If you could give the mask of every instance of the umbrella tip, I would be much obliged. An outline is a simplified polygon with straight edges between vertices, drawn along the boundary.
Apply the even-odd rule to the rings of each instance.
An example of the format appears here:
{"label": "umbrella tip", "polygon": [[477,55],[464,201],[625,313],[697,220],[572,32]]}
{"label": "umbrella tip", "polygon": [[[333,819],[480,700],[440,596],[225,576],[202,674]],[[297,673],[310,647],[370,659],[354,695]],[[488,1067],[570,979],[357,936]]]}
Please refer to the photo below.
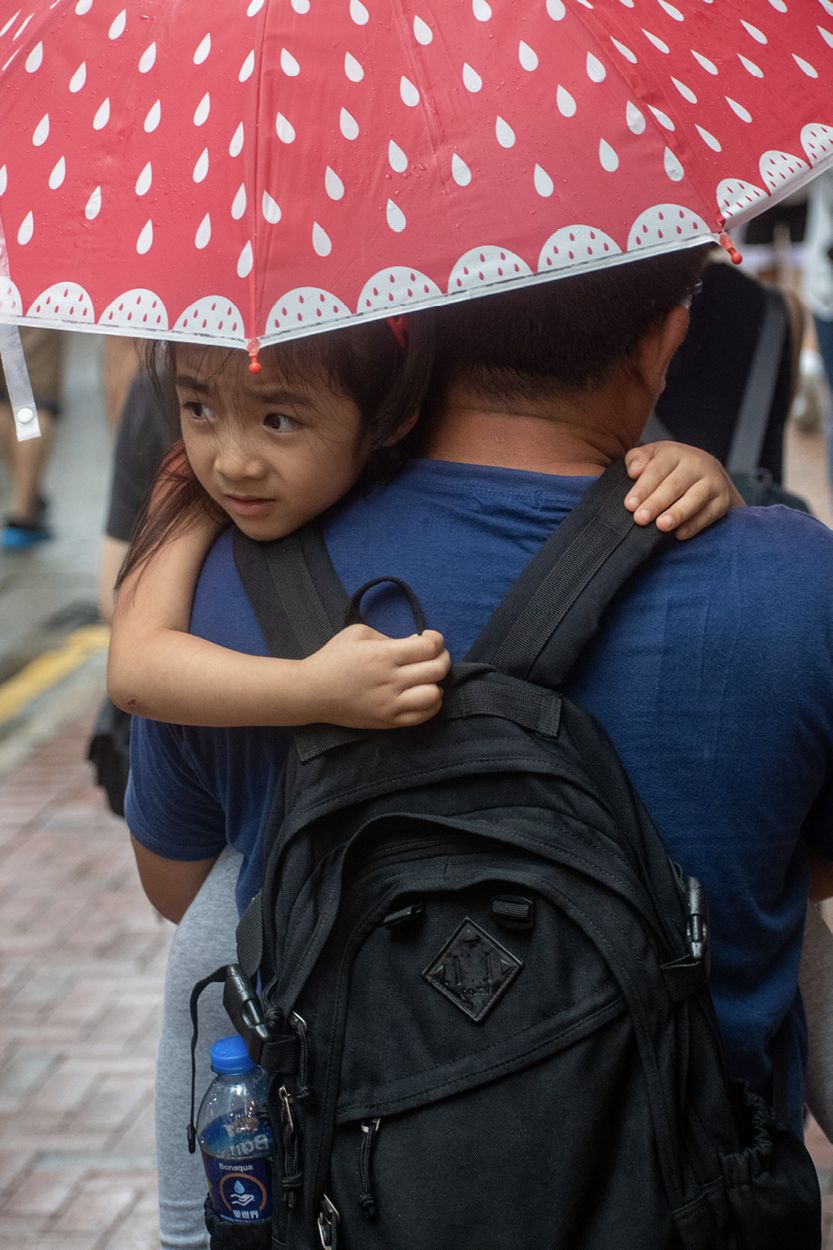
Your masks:
{"label": "umbrella tip", "polygon": [[736,265],[742,263],[743,258],[741,253],[736,248],[729,234],[725,231],[720,234],[719,239],[720,246],[727,252],[732,263]]}
{"label": "umbrella tip", "polygon": [[259,358],[259,354],[260,344],[258,339],[251,339],[247,345],[247,349],[250,359],[248,367],[249,372],[253,374],[260,374],[262,367]]}

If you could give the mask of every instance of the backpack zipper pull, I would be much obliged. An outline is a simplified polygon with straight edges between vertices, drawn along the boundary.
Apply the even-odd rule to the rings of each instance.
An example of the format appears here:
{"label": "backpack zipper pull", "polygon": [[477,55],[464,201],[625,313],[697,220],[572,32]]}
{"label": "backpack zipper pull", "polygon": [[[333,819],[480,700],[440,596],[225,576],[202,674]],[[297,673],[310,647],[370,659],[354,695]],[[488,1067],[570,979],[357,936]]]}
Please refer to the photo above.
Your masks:
{"label": "backpack zipper pull", "polygon": [[309,1083],[310,1065],[310,1047],[307,1022],[298,1013],[293,1011],[289,1016],[289,1023],[299,1039],[299,1061],[297,1081],[297,1086],[294,1096],[296,1103],[309,1103],[313,1101],[313,1091]]}
{"label": "backpack zipper pull", "polygon": [[371,1161],[372,1151],[381,1126],[381,1118],[361,1121],[362,1138],[359,1161],[359,1166],[361,1190],[358,1200],[365,1216],[369,1220],[374,1219],[377,1213],[377,1203],[372,1182]]}
{"label": "backpack zipper pull", "polygon": [[317,1223],[319,1236],[323,1250],[338,1250],[338,1226],[340,1218],[339,1212],[327,1195],[323,1193]]}
{"label": "backpack zipper pull", "polygon": [[290,1208],[294,1207],[296,1199],[296,1192],[302,1184],[303,1178],[300,1168],[298,1132],[292,1109],[293,1097],[285,1086],[281,1086],[278,1095],[281,1105],[281,1118],[283,1129],[283,1174],[281,1185],[283,1201]]}

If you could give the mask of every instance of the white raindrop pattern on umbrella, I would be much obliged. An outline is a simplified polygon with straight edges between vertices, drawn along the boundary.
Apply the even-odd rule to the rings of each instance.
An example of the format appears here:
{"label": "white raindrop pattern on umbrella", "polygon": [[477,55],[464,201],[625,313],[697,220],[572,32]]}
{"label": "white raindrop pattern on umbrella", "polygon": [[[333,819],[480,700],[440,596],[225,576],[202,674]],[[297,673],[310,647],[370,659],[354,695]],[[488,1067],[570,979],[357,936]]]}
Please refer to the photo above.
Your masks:
{"label": "white raindrop pattern on umbrella", "polygon": [[191,339],[206,339],[213,341],[228,339],[235,341],[244,332],[244,322],[241,312],[233,303],[220,297],[208,295],[192,303],[179,317],[171,330],[172,334]]}
{"label": "white raindrop pattern on umbrella", "polygon": [[[749,151],[750,137],[772,111],[772,75],[793,100],[832,75],[833,0],[809,0],[820,20],[799,25],[787,0],[749,0],[743,14],[695,24],[680,0],[619,0],[615,29],[602,26],[598,0],[543,0],[521,11],[485,0],[464,3],[449,38],[449,8],[435,0],[405,0],[406,26],[386,37],[377,0],[292,0],[281,6],[244,0],[222,12],[193,4],[189,28],[173,50],[158,19],[162,0],[146,0],[141,22],[124,0],[72,0],[41,22],[49,4],[34,2],[0,27],[0,71],[60,77],[64,97],[37,108],[26,92],[28,134],[36,175],[14,164],[4,219],[17,255],[49,257],[50,225],[62,215],[86,223],[73,262],[91,289],[70,305],[56,297],[60,282],[40,282],[55,308],[131,331],[137,322],[120,320],[138,294],[145,331],[241,341],[256,332],[266,339],[401,307],[413,307],[541,274],[607,263],[611,258],[714,237],[724,219],[747,215],[833,154],[833,104],[780,138]],[[82,245],[97,234],[125,240],[117,267],[86,265]],[[326,23],[329,38],[311,55],[308,34],[315,23]],[[108,166],[124,144],[124,186],[113,183]],[[666,88],[666,96],[640,96],[635,85],[641,76]],[[275,53],[266,79],[259,58],[267,27]],[[431,86],[447,61],[455,77],[437,94]],[[263,256],[276,266],[271,289],[258,272]],[[86,44],[72,44],[70,24],[84,24]],[[20,305],[48,307],[27,288]],[[89,151],[91,160],[75,163],[74,151]],[[275,281],[291,293],[273,299]],[[252,111],[261,92],[266,113]]]}
{"label": "white raindrop pattern on umbrella", "polygon": [[168,316],[162,300],[154,292],[144,289],[135,289],[125,293],[103,310],[100,321],[102,326],[113,329],[117,328],[144,334],[168,332]]}
{"label": "white raindrop pattern on umbrella", "polygon": [[349,319],[352,311],[329,292],[319,288],[303,287],[287,291],[270,309],[267,318],[266,333],[319,329],[335,322]]}
{"label": "white raindrop pattern on umbrella", "polygon": [[376,312],[389,313],[393,308],[406,310],[409,306],[417,307],[429,300],[435,300],[442,294],[434,282],[423,273],[403,267],[394,267],[388,270],[382,270],[371,276],[359,295],[358,310],[365,313]]}
{"label": "white raindrop pattern on umbrella", "polygon": [[579,265],[596,266],[613,257],[621,254],[621,248],[611,237],[588,226],[576,224],[572,226],[563,227],[553,233],[543,246],[538,261],[538,273],[556,273],[560,270],[571,270]]}
{"label": "white raindrop pattern on umbrella", "polygon": [[449,279],[448,290],[451,294],[464,291],[470,292],[486,288],[494,283],[510,279],[516,280],[530,275],[532,271],[522,258],[505,249],[493,245],[473,249],[463,255],[454,267]]}
{"label": "white raindrop pattern on umbrella", "polygon": [[70,325],[91,325],[94,321],[93,303],[89,294],[81,285],[73,282],[53,284],[38,295],[27,310],[27,317],[34,322],[50,323],[55,317]]}

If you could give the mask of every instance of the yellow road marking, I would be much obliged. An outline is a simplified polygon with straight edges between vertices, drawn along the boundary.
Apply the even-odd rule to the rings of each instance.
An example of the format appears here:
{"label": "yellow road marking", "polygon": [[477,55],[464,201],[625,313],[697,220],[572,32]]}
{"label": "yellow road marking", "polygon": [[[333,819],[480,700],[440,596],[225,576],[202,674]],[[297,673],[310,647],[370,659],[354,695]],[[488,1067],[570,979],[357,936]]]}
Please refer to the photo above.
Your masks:
{"label": "yellow road marking", "polygon": [[80,666],[90,655],[106,649],[109,642],[109,627],[102,625],[93,625],[81,628],[70,634],[58,648],[45,652],[26,665],[14,676],[0,686],[0,723],[11,718],[29,702],[42,694]]}

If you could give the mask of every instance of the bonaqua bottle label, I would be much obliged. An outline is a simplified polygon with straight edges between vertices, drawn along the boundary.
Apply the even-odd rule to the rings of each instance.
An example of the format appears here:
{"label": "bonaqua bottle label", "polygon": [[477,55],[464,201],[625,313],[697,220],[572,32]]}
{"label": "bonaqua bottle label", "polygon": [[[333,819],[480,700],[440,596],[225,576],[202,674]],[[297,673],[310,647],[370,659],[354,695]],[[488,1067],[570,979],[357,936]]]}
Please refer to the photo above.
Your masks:
{"label": "bonaqua bottle label", "polygon": [[223,1152],[226,1157],[219,1157],[203,1147],[203,1161],[209,1185],[209,1198],[212,1208],[220,1218],[234,1222],[249,1223],[271,1219],[272,1209],[271,1196],[272,1142],[267,1121],[260,1130],[235,1139],[233,1152]]}

